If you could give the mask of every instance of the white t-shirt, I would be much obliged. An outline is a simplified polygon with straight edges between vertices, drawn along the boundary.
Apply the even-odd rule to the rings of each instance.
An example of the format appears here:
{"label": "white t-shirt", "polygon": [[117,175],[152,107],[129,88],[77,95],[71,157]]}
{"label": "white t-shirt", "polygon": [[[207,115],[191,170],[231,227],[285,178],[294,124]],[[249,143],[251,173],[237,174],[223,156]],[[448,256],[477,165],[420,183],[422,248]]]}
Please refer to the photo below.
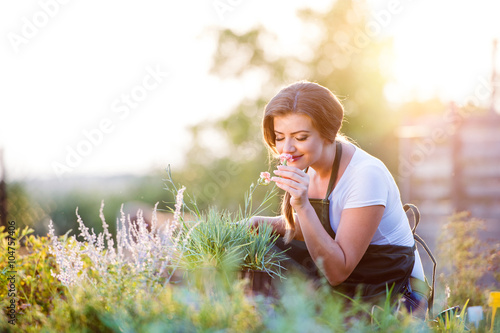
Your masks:
{"label": "white t-shirt", "polygon": [[[337,233],[342,211],[346,209],[377,205],[383,205],[385,209],[380,223],[370,243],[374,245],[388,245],[413,246],[414,240],[407,216],[402,206],[399,190],[392,176],[384,164],[378,159],[370,155],[361,149],[353,145],[356,150],[344,173],[337,184],[329,198],[330,202],[330,220],[333,231]],[[424,274],[418,250],[415,250],[415,264],[411,276],[424,280]]]}

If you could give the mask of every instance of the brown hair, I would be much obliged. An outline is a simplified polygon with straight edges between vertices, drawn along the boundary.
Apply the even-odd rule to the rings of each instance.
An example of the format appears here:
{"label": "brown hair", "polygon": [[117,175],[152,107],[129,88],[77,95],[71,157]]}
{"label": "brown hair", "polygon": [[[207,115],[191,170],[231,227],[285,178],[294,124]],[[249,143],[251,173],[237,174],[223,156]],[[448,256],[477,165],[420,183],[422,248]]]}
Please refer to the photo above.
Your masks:
{"label": "brown hair", "polygon": [[[274,117],[286,115],[292,113],[307,115],[312,121],[313,126],[319,131],[321,137],[328,142],[333,143],[340,129],[342,123],[344,112],[343,106],[335,95],[327,88],[316,83],[305,81],[301,81],[292,84],[284,88],[275,95],[265,107],[262,127],[264,140],[269,149],[275,154],[277,154],[274,127]],[[292,208],[290,202],[290,195],[287,191],[282,199],[281,210],[286,222],[285,243],[291,242],[295,235],[295,222]]]}

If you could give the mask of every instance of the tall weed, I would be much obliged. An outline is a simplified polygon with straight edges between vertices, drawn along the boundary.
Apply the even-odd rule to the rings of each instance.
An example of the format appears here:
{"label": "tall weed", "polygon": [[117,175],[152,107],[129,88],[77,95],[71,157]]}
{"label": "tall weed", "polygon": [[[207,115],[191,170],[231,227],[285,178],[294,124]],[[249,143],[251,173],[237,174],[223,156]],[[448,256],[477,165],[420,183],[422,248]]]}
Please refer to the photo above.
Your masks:
{"label": "tall weed", "polygon": [[487,286],[480,285],[480,279],[486,274],[488,267],[488,254],[490,251],[491,244],[483,242],[479,236],[479,232],[485,229],[484,221],[470,217],[470,214],[466,212],[460,212],[451,216],[446,224],[442,228],[441,232],[438,238],[438,259],[445,272],[439,276],[439,282],[449,290],[446,306],[463,305],[468,299],[470,305],[486,305],[487,299]]}

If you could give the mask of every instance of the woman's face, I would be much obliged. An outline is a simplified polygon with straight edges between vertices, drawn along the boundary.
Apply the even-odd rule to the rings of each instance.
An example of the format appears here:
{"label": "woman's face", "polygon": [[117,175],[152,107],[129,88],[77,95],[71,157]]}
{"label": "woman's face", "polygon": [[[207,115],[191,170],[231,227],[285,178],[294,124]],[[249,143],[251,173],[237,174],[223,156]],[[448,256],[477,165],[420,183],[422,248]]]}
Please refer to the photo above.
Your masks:
{"label": "woman's face", "polygon": [[319,131],[313,126],[311,118],[306,115],[291,113],[289,115],[274,117],[274,130],[276,141],[276,148],[279,154],[287,153],[293,156],[293,161],[289,164],[300,169],[304,169],[309,166],[314,165],[322,156],[325,145],[325,141],[320,135]]}

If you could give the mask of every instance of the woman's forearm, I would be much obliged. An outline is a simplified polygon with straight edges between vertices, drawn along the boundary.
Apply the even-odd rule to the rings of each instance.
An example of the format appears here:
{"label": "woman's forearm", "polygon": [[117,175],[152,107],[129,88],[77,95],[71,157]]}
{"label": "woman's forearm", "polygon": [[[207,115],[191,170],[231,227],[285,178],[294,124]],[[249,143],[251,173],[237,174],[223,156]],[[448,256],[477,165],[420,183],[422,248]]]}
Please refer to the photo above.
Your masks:
{"label": "woman's forearm", "polygon": [[253,216],[251,219],[251,223],[253,227],[257,228],[261,224],[270,224],[275,232],[281,236],[284,236],[286,230],[285,227],[285,222],[283,217],[281,216],[269,217],[271,216]]}
{"label": "woman's forearm", "polygon": [[301,225],[301,231],[309,252],[314,261],[320,268],[331,285],[336,285],[344,281],[350,273],[349,269],[346,267],[345,254],[337,242],[331,238],[322,225],[312,207],[309,207],[299,211],[298,216],[300,220],[305,221]]}
{"label": "woman's forearm", "polygon": [[300,220],[306,223],[301,223],[302,231],[308,249],[311,256],[316,263],[322,259],[323,272],[331,285],[336,285],[342,282],[350,275],[357,265],[366,251],[383,215],[385,207],[381,205],[374,205],[365,207],[346,209],[342,212],[340,223],[336,233],[336,237],[334,241],[323,227],[312,207],[298,212]]}
{"label": "woman's forearm", "polygon": [[[285,220],[283,216],[267,217],[269,216],[254,216],[251,221],[252,225],[257,228],[259,223],[268,223],[272,225],[274,231],[278,234],[283,237],[286,232],[286,224]],[[296,221],[295,226],[295,235],[294,239],[304,241],[297,214],[294,214],[295,220]]]}

